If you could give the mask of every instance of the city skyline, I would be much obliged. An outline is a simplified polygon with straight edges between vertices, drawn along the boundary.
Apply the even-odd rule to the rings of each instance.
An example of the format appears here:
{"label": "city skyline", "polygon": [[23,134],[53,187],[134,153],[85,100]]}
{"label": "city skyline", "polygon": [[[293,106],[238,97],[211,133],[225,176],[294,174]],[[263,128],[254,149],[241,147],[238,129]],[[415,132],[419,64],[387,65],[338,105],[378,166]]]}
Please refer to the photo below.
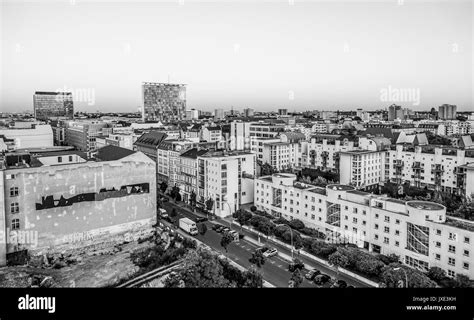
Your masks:
{"label": "city skyline", "polygon": [[[141,82],[185,83],[187,87],[187,107],[212,111],[217,108],[236,109],[253,108],[257,111],[269,111],[284,107],[290,111],[323,110],[352,110],[359,107],[368,110],[386,108],[393,103],[415,111],[426,110],[446,103],[457,105],[460,112],[472,109],[472,5],[469,1],[443,2],[411,2],[400,5],[396,2],[368,3],[283,2],[250,4],[241,1],[222,4],[188,2],[150,3],[64,3],[39,1],[34,3],[5,1],[2,5],[2,66],[0,103],[2,111],[33,110],[33,95],[35,91],[72,91],[76,111],[135,112],[141,104]],[[418,98],[394,94],[393,90],[414,92]],[[92,93],[95,99],[87,99]]]}

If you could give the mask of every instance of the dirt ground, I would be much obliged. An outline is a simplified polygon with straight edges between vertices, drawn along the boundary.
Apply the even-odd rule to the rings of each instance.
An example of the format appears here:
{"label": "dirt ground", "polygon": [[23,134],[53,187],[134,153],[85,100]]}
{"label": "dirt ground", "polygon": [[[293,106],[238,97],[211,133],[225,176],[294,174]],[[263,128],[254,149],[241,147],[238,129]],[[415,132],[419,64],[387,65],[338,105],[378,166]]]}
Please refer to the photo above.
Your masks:
{"label": "dirt ground", "polygon": [[[13,266],[0,268],[0,287],[25,287],[38,286],[41,281],[41,287],[45,286],[52,287],[102,287],[113,286],[122,280],[129,277],[138,271],[138,267],[134,265],[130,259],[130,253],[153,245],[153,241],[147,241],[140,243],[134,241],[120,246],[121,251],[113,250],[104,250],[83,254],[79,257],[77,262],[68,264],[58,269],[51,267],[52,266],[37,268],[29,266]],[[52,277],[47,281],[43,281],[46,277]]]}

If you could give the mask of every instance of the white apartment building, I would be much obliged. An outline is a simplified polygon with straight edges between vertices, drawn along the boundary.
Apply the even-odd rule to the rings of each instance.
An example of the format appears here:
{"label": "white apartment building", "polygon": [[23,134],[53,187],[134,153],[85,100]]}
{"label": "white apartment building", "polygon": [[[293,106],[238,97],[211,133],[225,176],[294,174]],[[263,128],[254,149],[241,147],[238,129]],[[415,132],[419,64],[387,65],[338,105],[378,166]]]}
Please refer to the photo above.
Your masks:
{"label": "white apartment building", "polygon": [[341,136],[333,135],[328,135],[326,136],[312,137],[308,145],[303,154],[301,154],[301,165],[305,167],[334,171],[339,170],[339,153],[342,151],[349,151],[355,149],[357,146],[355,142]]}
{"label": "white apartment building", "polygon": [[376,253],[399,255],[401,261],[412,267],[425,271],[434,266],[444,269],[451,278],[459,274],[464,274],[474,280],[474,222],[447,217],[445,206],[427,201],[402,201],[359,191],[351,186],[337,184],[329,185],[325,188],[299,183],[294,174],[276,174],[255,179],[254,203],[257,208],[275,216],[291,219],[299,219],[308,227],[313,228],[325,233],[328,241],[356,244],[360,247]]}
{"label": "white apartment building", "polygon": [[231,141],[230,142],[230,150],[250,150],[250,122],[233,121],[229,124],[231,125],[230,136]]}
{"label": "white apartment building", "polygon": [[198,157],[198,189],[197,196],[198,202],[204,205],[207,200],[211,198],[214,202],[213,209],[214,214],[220,217],[225,217],[230,215],[240,208],[241,205],[253,202],[253,194],[255,171],[255,154],[241,151],[233,151],[229,152],[221,151],[216,152],[210,152]]}
{"label": "white apartment building", "polygon": [[202,141],[213,142],[218,142],[222,140],[222,131],[221,127],[217,126],[212,126],[204,127],[204,125],[201,129],[201,139]]}
{"label": "white apartment building", "polygon": [[468,195],[472,193],[466,193],[465,187],[474,184],[474,180],[463,180],[463,178],[468,179],[472,179],[472,175],[466,175],[464,170],[459,171],[459,167],[474,163],[474,151],[451,148],[434,148],[431,146],[411,146],[395,145],[390,151],[386,152],[385,167],[385,179],[393,182],[400,183],[408,182],[412,185],[426,188]]}
{"label": "white apartment building", "polygon": [[278,170],[282,170],[283,168],[294,167],[296,166],[298,157],[299,143],[295,143],[276,141],[278,142],[264,142],[262,146],[263,150],[261,160],[263,164],[267,163],[271,165],[274,169]]}

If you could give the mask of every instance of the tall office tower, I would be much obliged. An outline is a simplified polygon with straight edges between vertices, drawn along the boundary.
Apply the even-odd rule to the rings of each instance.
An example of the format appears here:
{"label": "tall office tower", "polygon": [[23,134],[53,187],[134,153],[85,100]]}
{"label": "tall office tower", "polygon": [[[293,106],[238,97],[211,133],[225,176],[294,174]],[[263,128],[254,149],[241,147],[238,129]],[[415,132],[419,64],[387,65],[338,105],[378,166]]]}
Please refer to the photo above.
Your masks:
{"label": "tall office tower", "polygon": [[50,92],[36,91],[33,96],[34,108],[34,114],[36,119],[41,120],[73,119],[74,114],[73,105],[73,98],[71,92]]}
{"label": "tall office tower", "polygon": [[151,83],[146,82],[142,83],[143,105],[142,117],[144,121],[161,121],[166,122],[176,120],[183,120],[186,115],[186,88],[184,84]]}
{"label": "tall office tower", "polygon": [[214,120],[221,120],[225,119],[224,110],[222,109],[215,109],[214,116]]}
{"label": "tall office tower", "polygon": [[395,120],[396,119],[404,119],[402,107],[394,104],[390,105],[392,106],[389,106],[388,116],[388,120],[391,121]]}
{"label": "tall office tower", "polygon": [[278,114],[281,116],[286,116],[288,113],[288,109],[278,109]]}
{"label": "tall office tower", "polygon": [[246,108],[245,110],[244,108],[244,116],[247,117],[253,117],[254,115],[254,109],[250,108]]}
{"label": "tall office tower", "polygon": [[439,107],[439,111],[438,113],[439,119],[447,120],[451,120],[456,119],[457,113],[457,106],[455,105],[444,104],[440,106]]}

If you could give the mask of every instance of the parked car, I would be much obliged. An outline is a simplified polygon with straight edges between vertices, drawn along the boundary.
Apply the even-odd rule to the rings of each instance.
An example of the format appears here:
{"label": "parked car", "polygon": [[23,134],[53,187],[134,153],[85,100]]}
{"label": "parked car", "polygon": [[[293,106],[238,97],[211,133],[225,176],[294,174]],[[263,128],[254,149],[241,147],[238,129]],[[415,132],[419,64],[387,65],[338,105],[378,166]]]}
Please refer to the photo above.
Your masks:
{"label": "parked car", "polygon": [[290,272],[294,272],[295,270],[300,269],[300,270],[304,269],[304,265],[300,260],[296,259],[295,260],[295,261],[289,264],[289,270]]}
{"label": "parked car", "polygon": [[347,287],[347,283],[343,280],[339,280],[335,281],[331,287],[332,288],[345,288]]}
{"label": "parked car", "polygon": [[218,224],[213,224],[212,229],[212,230],[216,231],[221,228],[222,228],[222,225]]}
{"label": "parked car", "polygon": [[278,254],[278,251],[274,248],[268,248],[270,249],[266,250],[263,252],[263,256],[267,257],[268,258],[274,256]]}
{"label": "parked car", "polygon": [[225,234],[226,233],[230,231],[230,229],[226,227],[224,227],[221,231],[221,233]]}
{"label": "parked car", "polygon": [[320,271],[316,269],[313,269],[311,270],[305,274],[305,277],[306,279],[311,281],[312,280],[318,275],[321,273]]}
{"label": "parked car", "polygon": [[314,283],[318,285],[322,285],[326,283],[331,279],[330,276],[329,276],[325,274],[320,274],[314,278]]}
{"label": "parked car", "polygon": [[204,217],[196,217],[195,219],[194,217],[194,221],[197,223],[199,223],[203,222],[208,221],[208,219]]}
{"label": "parked car", "polygon": [[261,247],[260,247],[255,250],[257,251],[261,251],[263,253],[267,251],[268,249],[269,251],[269,248],[265,246]]}

